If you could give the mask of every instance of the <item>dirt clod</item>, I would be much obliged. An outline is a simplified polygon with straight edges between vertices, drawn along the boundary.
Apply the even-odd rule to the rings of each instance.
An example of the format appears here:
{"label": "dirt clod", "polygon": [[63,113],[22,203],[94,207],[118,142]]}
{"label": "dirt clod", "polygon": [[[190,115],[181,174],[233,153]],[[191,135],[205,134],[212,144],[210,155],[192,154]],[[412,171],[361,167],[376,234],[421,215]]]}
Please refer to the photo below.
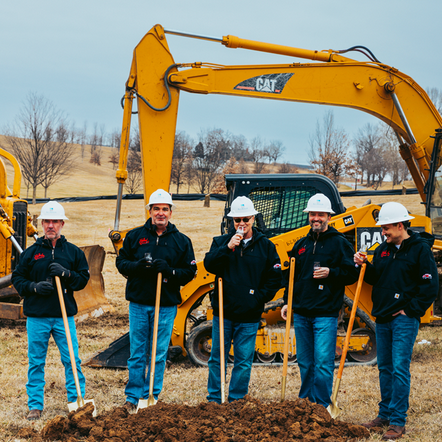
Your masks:
{"label": "dirt clod", "polygon": [[121,406],[95,418],[92,417],[93,405],[89,404],[69,414],[68,419],[58,416],[47,423],[39,435],[31,431],[25,436],[25,429],[21,429],[21,437],[40,437],[49,441],[60,440],[64,442],[82,441],[93,442],[126,442],[145,441],[168,442],[249,442],[296,441],[300,440],[309,441],[334,442],[355,441],[369,437],[369,431],[362,426],[354,425],[332,419],[325,408],[302,399],[280,403],[262,403],[258,400],[246,396],[244,399],[228,404],[203,403],[196,406],[169,404],[158,402],[157,405],[140,410],[137,414],[130,414]]}

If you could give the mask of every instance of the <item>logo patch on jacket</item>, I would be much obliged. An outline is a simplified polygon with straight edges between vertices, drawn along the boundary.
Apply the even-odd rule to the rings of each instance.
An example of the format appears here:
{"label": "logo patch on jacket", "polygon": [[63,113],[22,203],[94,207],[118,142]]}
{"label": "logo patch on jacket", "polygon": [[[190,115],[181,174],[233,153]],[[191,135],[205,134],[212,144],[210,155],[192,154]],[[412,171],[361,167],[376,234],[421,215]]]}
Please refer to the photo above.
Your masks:
{"label": "logo patch on jacket", "polygon": [[254,290],[252,289],[250,289],[249,294],[253,295],[254,294]]}
{"label": "logo patch on jacket", "polygon": [[298,255],[304,254],[303,253],[307,250],[305,249],[307,248],[303,247],[302,248],[298,250]]}
{"label": "logo patch on jacket", "polygon": [[390,251],[384,251],[381,253],[381,257],[386,257],[390,256]]}
{"label": "logo patch on jacket", "polygon": [[396,293],[394,296],[395,299],[399,299],[400,295],[399,293]]}
{"label": "logo patch on jacket", "polygon": [[196,260],[192,260],[190,264],[191,265],[196,265]]}
{"label": "logo patch on jacket", "polygon": [[46,256],[42,253],[38,253],[40,254],[36,254],[34,257],[35,260],[41,259],[45,257]]}
{"label": "logo patch on jacket", "polygon": [[432,275],[427,273],[428,274],[424,274],[422,277],[422,279],[423,279],[431,280],[432,279]]}
{"label": "logo patch on jacket", "polygon": [[278,263],[273,266],[274,269],[278,269],[281,268],[281,264]]}
{"label": "logo patch on jacket", "polygon": [[141,245],[148,244],[149,242],[149,240],[147,238],[143,238],[139,240],[139,244]]}

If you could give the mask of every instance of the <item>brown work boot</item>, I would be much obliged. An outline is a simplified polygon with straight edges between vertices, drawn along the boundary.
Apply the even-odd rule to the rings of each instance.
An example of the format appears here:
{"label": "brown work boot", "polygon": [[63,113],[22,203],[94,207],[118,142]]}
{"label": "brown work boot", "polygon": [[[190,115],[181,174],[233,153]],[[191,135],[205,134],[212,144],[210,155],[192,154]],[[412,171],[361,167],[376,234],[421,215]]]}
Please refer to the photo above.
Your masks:
{"label": "brown work boot", "polygon": [[387,426],[390,424],[389,420],[383,419],[379,417],[376,417],[375,419],[371,421],[366,423],[362,423],[361,426],[363,426],[368,429],[371,429],[377,427],[382,427]]}
{"label": "brown work boot", "polygon": [[385,440],[393,440],[401,438],[405,433],[405,426],[390,425],[387,432],[383,435],[382,439]]}
{"label": "brown work boot", "polygon": [[31,409],[27,417],[27,420],[37,420],[41,418],[42,410],[36,409]]}
{"label": "brown work boot", "polygon": [[132,413],[136,411],[137,407],[138,406],[134,404],[129,401],[126,401],[124,408],[130,413]]}

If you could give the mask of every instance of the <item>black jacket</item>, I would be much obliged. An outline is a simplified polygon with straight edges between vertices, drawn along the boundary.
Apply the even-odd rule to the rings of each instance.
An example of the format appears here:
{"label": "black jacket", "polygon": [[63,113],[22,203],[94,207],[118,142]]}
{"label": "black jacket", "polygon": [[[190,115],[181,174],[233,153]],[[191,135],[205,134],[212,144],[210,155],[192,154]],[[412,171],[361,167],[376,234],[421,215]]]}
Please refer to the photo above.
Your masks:
{"label": "black jacket", "polygon": [[50,278],[48,267],[51,262],[56,262],[71,271],[68,279],[60,278],[63,290],[67,316],[74,316],[77,312],[77,305],[72,292],[81,290],[86,286],[89,279],[89,267],[83,251],[73,244],[67,241],[63,235],[57,241],[55,247],[52,247],[52,242],[41,237],[21,254],[18,265],[12,275],[12,282],[17,291],[24,299],[24,315],[31,317],[62,317],[55,281],[52,281],[54,288],[53,294],[46,296],[41,296],[31,290],[31,282],[38,282],[45,281]]}
{"label": "black jacket", "polygon": [[166,230],[162,235],[158,236],[150,217],[144,225],[130,231],[126,236],[116,261],[116,265],[119,272],[128,278],[126,289],[126,300],[140,304],[154,306],[156,294],[157,274],[151,269],[136,270],[136,263],[145,256],[145,253],[150,252],[153,260],[158,259],[164,259],[176,272],[169,278],[163,277],[160,306],[173,306],[181,303],[180,287],[191,281],[196,273],[196,263],[192,244],[189,238],[180,232],[173,224],[169,222]]}
{"label": "black jacket", "polygon": [[376,248],[372,263],[367,263],[365,278],[367,282],[373,285],[372,296],[373,306],[372,313],[378,323],[388,323],[394,319],[393,314],[403,309],[407,316],[420,319],[438,295],[438,273],[431,247],[434,241],[434,237],[426,232],[418,233],[409,230],[410,237],[402,242],[399,249],[393,244],[385,242]]}
{"label": "black jacket", "polygon": [[[321,316],[326,317],[337,317],[342,306],[345,286],[353,284],[358,278],[358,272],[353,261],[354,250],[344,235],[329,225],[327,230],[317,235],[310,230],[307,236],[297,241],[290,253],[290,257],[295,257],[295,278],[293,300],[293,311],[298,314],[309,317]],[[331,271],[326,279],[313,279],[313,268],[315,262],[319,262],[321,267],[328,267]],[[288,294],[288,282],[286,279],[286,288],[283,301],[287,304]]]}
{"label": "black jacket", "polygon": [[245,246],[241,245],[233,250],[229,249],[227,245],[234,234],[228,234],[214,238],[210,250],[206,255],[204,261],[205,268],[210,272],[216,274],[215,293],[211,300],[214,311],[214,315],[219,316],[218,277],[223,278],[223,287],[224,317],[232,321],[245,323],[259,321],[263,312],[265,303],[273,299],[276,293],[282,287],[282,278],[280,260],[273,243],[253,227],[253,237]]}

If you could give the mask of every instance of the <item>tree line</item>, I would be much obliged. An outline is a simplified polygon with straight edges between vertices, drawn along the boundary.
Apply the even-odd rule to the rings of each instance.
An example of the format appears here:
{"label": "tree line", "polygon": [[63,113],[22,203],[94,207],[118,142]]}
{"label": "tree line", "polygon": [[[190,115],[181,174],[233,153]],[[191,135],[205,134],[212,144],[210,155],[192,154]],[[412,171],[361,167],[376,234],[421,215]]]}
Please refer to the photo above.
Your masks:
{"label": "tree line", "polygon": [[[105,126],[94,123],[91,135],[86,121],[81,129],[69,122],[66,116],[44,97],[35,93],[30,93],[12,125],[4,129],[5,139],[5,149],[12,152],[19,162],[28,191],[32,188],[32,197],[35,204],[37,186],[43,186],[46,198],[48,188],[74,171],[73,161],[78,152],[76,145],[80,146],[80,154],[83,161],[89,148],[90,163],[100,166],[103,160],[102,146],[120,147],[120,132],[115,130],[110,134],[106,133]],[[228,173],[297,173],[296,167],[286,162],[278,163],[287,149],[280,140],[267,141],[258,136],[249,140],[242,135],[237,135],[220,128],[200,130],[196,140],[181,130],[175,134],[171,179],[177,194],[185,188],[188,193],[192,187],[200,193],[225,192],[224,175]],[[337,184],[345,177],[366,186],[377,188],[381,185],[387,175],[391,176],[393,186],[399,184],[408,178],[408,170],[399,153],[397,139],[392,129],[384,123],[368,124],[358,130],[353,138],[342,128],[336,126],[333,112],[329,111],[317,123],[315,131],[310,135],[308,152],[310,165],[313,171],[327,176]],[[138,193],[142,187],[141,148],[139,130],[135,127],[131,135],[127,165],[128,177],[125,184],[126,192],[131,194]],[[442,91],[437,88],[431,88],[426,90],[438,111],[442,114]],[[106,161],[117,167],[119,160],[119,152],[117,148]]]}

